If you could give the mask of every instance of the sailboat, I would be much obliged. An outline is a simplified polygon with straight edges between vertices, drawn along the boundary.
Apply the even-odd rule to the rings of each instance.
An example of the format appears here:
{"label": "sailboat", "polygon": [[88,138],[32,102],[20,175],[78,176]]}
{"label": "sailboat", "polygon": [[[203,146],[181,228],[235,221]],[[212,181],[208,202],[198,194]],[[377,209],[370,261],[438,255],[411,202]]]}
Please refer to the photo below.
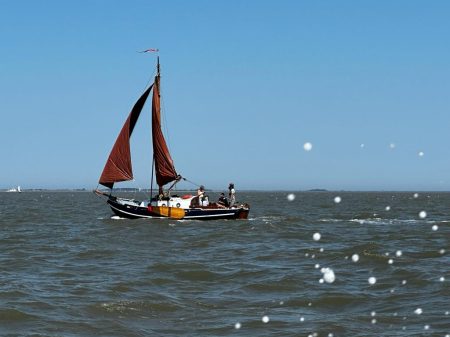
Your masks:
{"label": "sailboat", "polygon": [[[244,203],[226,206],[220,203],[210,202],[207,196],[200,195],[172,195],[172,191],[178,182],[187,179],[178,174],[176,170],[161,128],[160,89],[160,65],[158,56],[157,61],[157,71],[154,81],[144,92],[134,105],[119,134],[107,160],[98,183],[110,189],[109,193],[97,189],[93,191],[98,195],[106,197],[106,202],[117,216],[128,218],[163,218],[186,219],[247,219],[249,212],[250,206]],[[130,146],[131,135],[146,102],[152,91],[152,127],[153,162],[151,170],[150,199],[142,201],[120,197],[113,195],[114,184],[118,182],[133,180],[132,164]],[[153,187],[154,175],[158,188],[153,196]]]}

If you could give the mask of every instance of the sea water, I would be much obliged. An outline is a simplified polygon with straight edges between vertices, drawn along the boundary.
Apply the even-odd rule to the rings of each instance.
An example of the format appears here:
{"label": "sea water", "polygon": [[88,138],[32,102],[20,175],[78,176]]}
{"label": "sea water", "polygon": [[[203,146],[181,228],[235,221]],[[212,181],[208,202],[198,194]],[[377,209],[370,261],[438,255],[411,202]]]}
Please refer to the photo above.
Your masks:
{"label": "sea water", "polygon": [[[237,199],[251,204],[249,220],[205,221],[181,220],[128,220],[115,217],[103,200],[88,192],[44,192],[0,193],[0,336],[335,336],[450,336],[450,246],[450,193],[415,193],[309,192],[237,192]],[[219,195],[210,193],[212,201]]]}

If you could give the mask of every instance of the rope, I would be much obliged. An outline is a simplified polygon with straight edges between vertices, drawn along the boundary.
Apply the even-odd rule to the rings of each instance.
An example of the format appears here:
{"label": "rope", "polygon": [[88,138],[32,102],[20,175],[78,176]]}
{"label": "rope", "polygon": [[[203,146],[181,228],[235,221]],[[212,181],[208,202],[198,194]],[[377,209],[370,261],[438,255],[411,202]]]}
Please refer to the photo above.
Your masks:
{"label": "rope", "polygon": [[188,180],[188,179],[183,177],[182,179],[185,181],[190,183],[198,187],[202,186],[200,185],[202,184],[198,184],[192,181]]}
{"label": "rope", "polygon": [[96,196],[101,199],[103,198],[96,192],[100,190],[98,190],[100,184],[97,184],[97,186],[95,190],[93,191]]}
{"label": "rope", "polygon": [[135,186],[136,186],[134,190],[134,200],[139,192],[140,193],[144,195],[147,199],[149,199],[151,198],[151,194],[149,194],[148,190],[145,188],[139,187],[143,185],[142,182],[139,182],[134,179],[132,181]]}

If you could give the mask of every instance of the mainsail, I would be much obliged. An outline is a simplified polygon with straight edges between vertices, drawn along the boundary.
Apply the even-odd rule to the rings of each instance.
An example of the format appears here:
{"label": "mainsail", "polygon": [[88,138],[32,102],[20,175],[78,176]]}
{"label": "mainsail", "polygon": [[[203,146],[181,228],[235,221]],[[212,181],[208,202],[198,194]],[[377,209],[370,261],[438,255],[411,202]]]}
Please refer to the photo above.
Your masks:
{"label": "mainsail", "polygon": [[134,105],[117,138],[106,163],[100,178],[99,183],[109,188],[112,188],[115,182],[132,180],[133,176],[131,158],[130,145],[129,141],[135,125],[139,117],[143,107],[148,97],[153,85],[147,89]]}
{"label": "mainsail", "polygon": [[153,87],[152,112],[152,132],[153,150],[155,167],[156,179],[157,183],[161,189],[163,185],[178,179],[180,179],[175,169],[174,165],[161,129],[160,97],[159,87],[160,89],[159,62],[158,64],[158,75],[155,77],[155,81]]}

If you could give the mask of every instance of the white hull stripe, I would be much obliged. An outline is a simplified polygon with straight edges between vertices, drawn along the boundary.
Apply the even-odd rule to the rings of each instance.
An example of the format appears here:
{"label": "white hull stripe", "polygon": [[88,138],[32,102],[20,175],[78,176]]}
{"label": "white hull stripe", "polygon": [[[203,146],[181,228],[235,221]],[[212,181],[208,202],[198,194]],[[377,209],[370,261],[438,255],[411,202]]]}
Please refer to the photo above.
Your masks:
{"label": "white hull stripe", "polygon": [[135,215],[137,214],[127,212],[121,209],[117,208],[110,204],[109,204],[111,208],[115,209],[116,210],[121,213],[127,214],[135,217],[150,218],[166,218],[164,217],[147,216],[145,215]]}
{"label": "white hull stripe", "polygon": [[[113,206],[114,205],[109,204],[111,208],[113,208],[119,212],[122,213],[127,214],[134,217],[147,218],[153,218],[157,219],[170,218],[168,217],[159,217],[142,215],[138,215],[133,213],[127,212],[123,210]],[[219,217],[224,216],[233,215],[236,213],[232,212],[234,213],[224,213],[212,215],[204,215],[190,216],[186,216],[182,218],[185,219],[189,219],[200,218],[211,217],[209,218],[215,217]]]}

